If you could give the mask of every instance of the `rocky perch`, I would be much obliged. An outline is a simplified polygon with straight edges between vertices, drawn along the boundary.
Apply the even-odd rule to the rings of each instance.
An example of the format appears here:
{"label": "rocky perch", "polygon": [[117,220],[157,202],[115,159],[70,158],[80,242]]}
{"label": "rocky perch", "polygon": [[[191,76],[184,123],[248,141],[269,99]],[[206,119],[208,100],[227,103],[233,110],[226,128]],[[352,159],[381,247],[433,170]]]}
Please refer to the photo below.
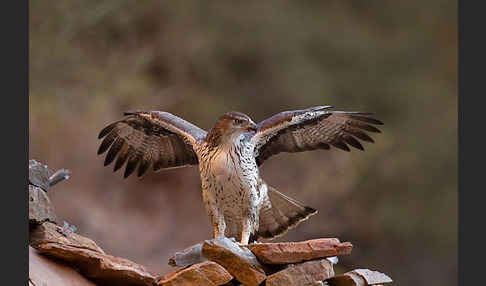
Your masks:
{"label": "rocky perch", "polygon": [[47,190],[51,185],[53,174],[46,167],[31,160],[30,169],[35,168],[34,172],[29,172],[29,217],[30,221],[29,256],[29,284],[34,286],[49,285],[53,286],[62,285],[148,285],[152,286],[163,285],[179,286],[186,285],[246,285],[251,286],[270,285],[311,285],[348,286],[381,285],[393,282],[388,276],[382,273],[366,269],[356,269],[336,276],[332,265],[337,256],[350,254],[354,245],[348,242],[341,242],[336,238],[323,238],[297,242],[263,243],[240,245],[232,239],[225,238],[206,240],[175,254],[169,261],[170,266],[178,267],[174,272],[164,275],[149,272],[142,266],[129,260],[107,254],[90,239],[75,233],[73,228],[66,223],[62,227],[58,225],[47,195]]}

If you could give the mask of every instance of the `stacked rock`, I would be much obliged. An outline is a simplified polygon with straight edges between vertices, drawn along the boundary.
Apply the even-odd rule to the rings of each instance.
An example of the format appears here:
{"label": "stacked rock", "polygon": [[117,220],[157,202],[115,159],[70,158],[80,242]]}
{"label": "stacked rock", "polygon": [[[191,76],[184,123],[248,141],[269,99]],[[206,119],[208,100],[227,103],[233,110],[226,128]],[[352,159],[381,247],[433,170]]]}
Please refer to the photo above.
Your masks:
{"label": "stacked rock", "polygon": [[[276,285],[284,286],[289,285],[377,285],[368,283],[365,278],[361,279],[364,284],[356,284],[353,279],[347,279],[353,275],[361,276],[356,272],[335,276],[331,257],[350,254],[353,246],[348,242],[341,242],[336,238],[323,238],[297,242],[259,243],[242,246],[231,239],[222,238],[204,241],[175,254],[169,261],[169,265],[182,267],[180,269],[167,275],[158,281],[157,285],[246,285],[250,286],[265,285],[271,286]],[[381,279],[376,279],[372,282],[388,283],[392,280],[382,273]],[[366,270],[378,277],[374,271]]]}

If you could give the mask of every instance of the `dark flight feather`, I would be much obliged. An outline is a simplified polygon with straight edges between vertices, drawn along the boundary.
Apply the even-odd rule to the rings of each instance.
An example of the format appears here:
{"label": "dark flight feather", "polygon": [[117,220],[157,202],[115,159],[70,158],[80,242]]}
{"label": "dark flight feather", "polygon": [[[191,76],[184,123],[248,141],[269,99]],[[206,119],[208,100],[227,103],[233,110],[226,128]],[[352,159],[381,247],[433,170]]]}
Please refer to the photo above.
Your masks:
{"label": "dark flight feather", "polygon": [[114,129],[118,122],[114,122],[116,123],[113,123],[107,126],[101,130],[98,136],[98,139],[100,139],[104,137]]}
{"label": "dark flight feather", "polygon": [[348,144],[358,149],[363,151],[364,149],[360,142],[356,139],[353,137],[349,135],[345,136],[343,136],[344,141]]}
{"label": "dark flight feather", "polygon": [[115,163],[113,171],[115,172],[121,168],[133,151],[131,152],[129,151],[131,151],[130,147],[127,146],[129,145],[124,145],[124,150],[120,151],[117,159]]}
{"label": "dark flight feather", "polygon": [[97,153],[98,155],[102,154],[108,150],[108,149],[115,140],[117,136],[115,132],[111,133],[109,133],[106,137],[101,143]]}
{"label": "dark flight feather", "polygon": [[342,150],[349,152],[350,150],[348,146],[342,141],[335,141],[331,142],[331,145]]}
{"label": "dark flight feather", "polygon": [[124,178],[126,178],[135,171],[136,168],[139,161],[139,157],[138,157],[134,154],[132,154],[132,155],[128,160],[125,170],[124,174]]}
{"label": "dark flight feather", "polygon": [[283,152],[300,152],[321,149],[329,149],[330,145],[336,148],[350,152],[349,145],[360,150],[365,149],[359,140],[366,142],[373,143],[374,141],[365,131],[369,132],[380,133],[381,131],[373,125],[383,125],[381,121],[371,117],[372,113],[338,111],[326,110],[330,107],[324,108],[315,107],[303,110],[287,111],[276,114],[258,124],[257,131],[254,136],[256,142],[255,153],[258,166],[260,165],[268,158],[276,154]]}
{"label": "dark flight feather", "polygon": [[126,117],[122,120],[110,124],[101,130],[98,137],[103,140],[98,150],[98,154],[103,154],[108,150],[104,162],[105,167],[115,161],[113,170],[117,171],[126,163],[124,177],[126,178],[136,170],[139,177],[143,175],[152,165],[154,171],[167,168],[198,164],[198,160],[191,143],[202,139],[207,135],[205,131],[190,123],[176,116],[165,112],[153,111],[136,111],[125,113]]}

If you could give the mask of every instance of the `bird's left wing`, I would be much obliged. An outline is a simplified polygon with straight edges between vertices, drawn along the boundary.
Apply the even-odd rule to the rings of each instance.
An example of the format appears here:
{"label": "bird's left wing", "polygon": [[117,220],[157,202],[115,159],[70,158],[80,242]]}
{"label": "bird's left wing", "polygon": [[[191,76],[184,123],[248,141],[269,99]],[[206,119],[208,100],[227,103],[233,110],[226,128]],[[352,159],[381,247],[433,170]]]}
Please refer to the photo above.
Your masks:
{"label": "bird's left wing", "polygon": [[124,175],[125,179],[138,168],[137,176],[142,176],[151,165],[154,171],[164,169],[198,164],[197,156],[194,150],[194,146],[206,136],[206,132],[198,127],[170,113],[158,111],[137,111],[135,112],[125,112],[126,117],[107,126],[99,132],[99,139],[104,138],[98,150],[98,154],[102,154],[108,150],[104,163],[105,166],[110,164],[117,158],[114,168],[115,171],[122,167],[125,162],[127,162]]}
{"label": "bird's left wing", "polygon": [[381,132],[374,125],[380,125],[384,123],[371,117],[371,113],[356,112],[336,111],[328,110],[332,106],[318,106],[302,110],[288,111],[279,113],[261,122],[257,126],[257,130],[251,139],[255,145],[255,156],[258,165],[271,156],[283,152],[299,152],[320,149],[328,149],[332,146],[346,151],[350,151],[348,144],[360,150],[365,150],[358,139],[369,142],[374,142],[372,138],[363,131],[374,132]]}

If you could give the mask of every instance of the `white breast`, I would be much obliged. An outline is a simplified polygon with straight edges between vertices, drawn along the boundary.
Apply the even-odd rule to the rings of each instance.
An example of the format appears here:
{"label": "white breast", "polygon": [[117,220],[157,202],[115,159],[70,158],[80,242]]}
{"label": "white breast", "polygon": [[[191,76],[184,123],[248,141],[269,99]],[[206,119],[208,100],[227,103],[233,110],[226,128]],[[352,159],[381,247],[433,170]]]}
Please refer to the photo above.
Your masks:
{"label": "white breast", "polygon": [[231,154],[225,150],[222,150],[216,154],[209,163],[209,168],[211,173],[217,178],[223,179],[227,177],[233,176],[237,176],[239,166],[234,163],[236,156]]}

